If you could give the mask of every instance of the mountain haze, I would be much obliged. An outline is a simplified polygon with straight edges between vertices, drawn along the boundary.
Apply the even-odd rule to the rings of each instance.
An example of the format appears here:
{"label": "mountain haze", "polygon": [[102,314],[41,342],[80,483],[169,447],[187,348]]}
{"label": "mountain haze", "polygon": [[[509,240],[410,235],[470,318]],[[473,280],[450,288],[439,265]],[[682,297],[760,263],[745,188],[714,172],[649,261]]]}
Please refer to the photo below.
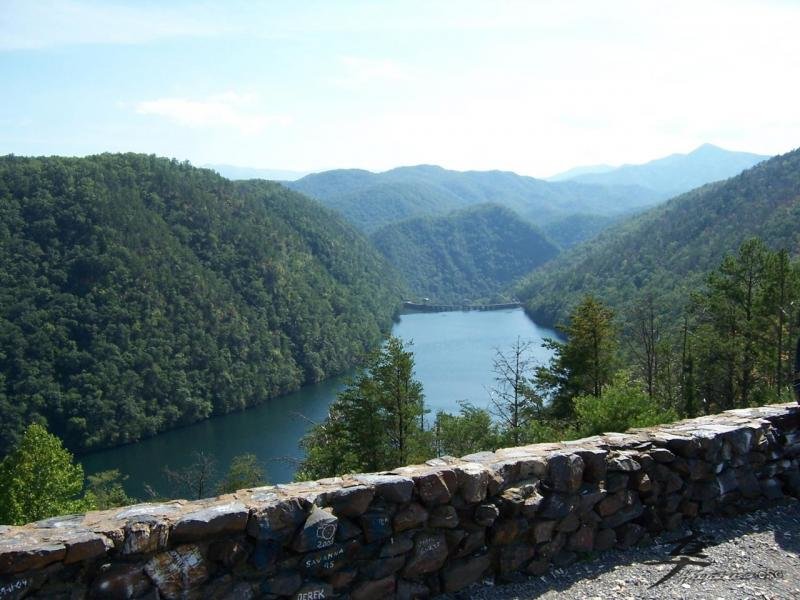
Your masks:
{"label": "mountain haze", "polygon": [[451,210],[486,203],[495,203],[511,209],[538,226],[575,214],[615,215],[629,213],[653,204],[658,199],[652,191],[635,186],[609,186],[571,182],[549,182],[504,171],[453,171],[430,165],[408,166],[380,173],[358,170],[337,170],[313,174],[286,185],[318,200],[341,214],[362,230],[372,232],[384,225],[415,216],[443,214]]}
{"label": "mountain haze", "polygon": [[602,172],[578,173],[568,178],[570,181],[601,185],[634,185],[652,190],[663,198],[674,196],[711,182],[729,178],[769,158],[768,156],[742,152],[729,151],[711,144],[704,144],[688,154],[675,154],[642,164],[626,165]]}
{"label": "mountain haze", "polygon": [[501,292],[517,279],[555,256],[559,251],[540,231],[508,209],[497,205],[486,204],[468,208],[437,217],[418,217],[398,223],[385,226],[374,233],[371,238],[377,247],[405,279],[413,296],[417,299],[428,297],[434,303],[455,304],[502,300]]}
{"label": "mountain haze", "polygon": [[586,294],[594,294],[621,312],[625,312],[646,293],[651,293],[665,312],[677,318],[688,297],[688,290],[697,289],[706,273],[717,266],[726,254],[734,254],[744,240],[757,235],[775,249],[786,248],[795,256],[800,255],[800,149],[768,160],[734,177],[696,189],[603,232],[594,240],[572,249],[530,275],[517,289],[534,319],[543,324],[553,324],[564,320],[573,306]]}

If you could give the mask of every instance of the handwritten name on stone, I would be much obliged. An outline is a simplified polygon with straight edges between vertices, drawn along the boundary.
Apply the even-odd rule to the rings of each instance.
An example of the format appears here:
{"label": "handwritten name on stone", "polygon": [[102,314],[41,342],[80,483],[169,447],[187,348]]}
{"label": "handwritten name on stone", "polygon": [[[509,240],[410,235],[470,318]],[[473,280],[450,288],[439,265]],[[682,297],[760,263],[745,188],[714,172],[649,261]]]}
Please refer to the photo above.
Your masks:
{"label": "handwritten name on stone", "polygon": [[0,599],[9,598],[16,596],[16,593],[25,590],[30,584],[30,580],[26,579],[19,579],[7,584],[0,585]]}
{"label": "handwritten name on stone", "polygon": [[297,600],[325,600],[325,595],[324,590],[312,590],[298,593],[296,597]]}
{"label": "handwritten name on stone", "polygon": [[335,559],[343,555],[345,551],[343,547],[337,549],[312,558],[308,558],[304,562],[306,568],[310,569],[316,566],[321,566],[326,569],[334,568],[333,567]]}

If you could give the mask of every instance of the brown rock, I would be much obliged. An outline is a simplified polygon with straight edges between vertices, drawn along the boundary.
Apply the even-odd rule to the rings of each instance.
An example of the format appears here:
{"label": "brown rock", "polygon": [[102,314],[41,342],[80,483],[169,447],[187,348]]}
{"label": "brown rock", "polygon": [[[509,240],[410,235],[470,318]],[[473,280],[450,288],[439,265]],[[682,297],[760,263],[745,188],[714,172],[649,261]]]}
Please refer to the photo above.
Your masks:
{"label": "brown rock", "polygon": [[426,523],[429,517],[429,513],[423,506],[415,502],[413,502],[403,509],[399,510],[395,516],[393,521],[394,531],[399,532],[422,526]]}
{"label": "brown rock", "polygon": [[66,555],[66,547],[60,543],[43,542],[35,538],[31,538],[28,532],[0,539],[0,575],[11,574],[31,570],[37,570],[55,562],[63,560]]}
{"label": "brown rock", "polygon": [[483,527],[488,527],[492,525],[499,516],[499,510],[494,504],[482,504],[475,508],[473,519],[474,519],[475,523]]}
{"label": "brown rock", "polygon": [[529,544],[517,543],[512,545],[501,547],[499,554],[498,567],[500,574],[505,575],[519,570],[528,560],[532,559],[535,553],[535,548]]}
{"label": "brown rock", "polygon": [[324,494],[319,497],[317,501],[320,505],[331,507],[335,515],[346,517],[357,517],[363,514],[367,510],[375,495],[375,489],[364,485],[341,488]]}
{"label": "brown rock", "polygon": [[443,591],[447,593],[458,591],[479,580],[488,569],[490,565],[490,558],[488,554],[486,554],[463,560],[455,561],[442,571]]}
{"label": "brown rock", "polygon": [[529,522],[525,519],[520,517],[518,518],[498,520],[489,531],[489,540],[492,545],[500,545],[509,544],[516,540],[521,538],[529,529]]}
{"label": "brown rock", "polygon": [[406,564],[402,574],[406,577],[415,577],[420,575],[438,570],[444,563],[447,558],[448,550],[445,537],[443,533],[431,533],[423,532],[417,534],[414,538],[414,549]]}
{"label": "brown rock", "polygon": [[[436,471],[413,477],[419,497],[425,504],[430,505],[443,504],[449,502],[452,497],[452,494],[457,485],[457,479],[455,473],[451,470],[446,471]],[[448,478],[444,473],[449,473],[453,480],[452,485],[448,486]]]}
{"label": "brown rock", "polygon": [[391,575],[382,579],[363,582],[355,587],[351,595],[353,600],[372,600],[380,598],[390,598],[394,596],[396,585],[396,579],[394,575]]}
{"label": "brown rock", "polygon": [[65,537],[65,544],[67,548],[67,552],[63,563],[70,564],[103,556],[110,550],[113,549],[113,542],[105,536],[97,533],[89,532],[81,532]]}
{"label": "brown rock", "polygon": [[299,573],[292,571],[280,573],[263,581],[260,587],[261,594],[269,594],[277,596],[290,596],[299,590],[303,582],[302,578]]}
{"label": "brown rock", "polygon": [[582,483],[584,466],[583,460],[576,454],[563,454],[557,453],[550,456],[548,462],[548,478],[554,490],[560,492],[566,492],[573,493],[578,491]]}
{"label": "brown rock", "polygon": [[449,505],[435,506],[430,512],[429,523],[429,527],[453,529],[458,526],[459,520],[455,509]]}
{"label": "brown rock", "polygon": [[194,541],[221,534],[244,532],[248,522],[249,510],[240,502],[230,502],[214,505],[182,515],[174,525],[170,537],[171,543],[180,543]]}
{"label": "brown rock", "polygon": [[137,565],[124,563],[115,565],[101,571],[94,581],[91,590],[92,598],[103,599],[130,599],[138,597],[147,592],[152,586],[151,582],[145,573],[141,564]]}
{"label": "brown rock", "polygon": [[156,554],[145,566],[145,571],[163,596],[171,600],[181,598],[189,591],[197,588],[208,579],[209,573],[205,559],[196,545],[182,545],[173,550]]}
{"label": "brown rock", "polygon": [[422,583],[409,581],[403,579],[397,580],[396,593],[396,600],[427,600],[431,594],[430,589]]}
{"label": "brown rock", "polygon": [[247,525],[247,531],[249,535],[259,540],[272,540],[287,542],[291,539],[298,527],[305,522],[312,504],[306,498],[293,498],[281,501],[274,501],[253,511]]}
{"label": "brown rock", "polygon": [[141,554],[149,554],[166,549],[169,541],[169,526],[165,521],[152,517],[142,517],[130,521],[123,529],[124,540],[121,549],[122,555]]}
{"label": "brown rock", "polygon": [[573,534],[569,536],[566,546],[567,549],[571,551],[582,552],[589,552],[593,550],[594,544],[595,531],[594,528],[584,525],[577,530]]}
{"label": "brown rock", "polygon": [[469,503],[475,503],[483,501],[486,497],[489,478],[489,474],[486,468],[481,465],[471,464],[455,466],[454,470],[457,476],[459,493],[464,500]]}
{"label": "brown rock", "polygon": [[550,541],[552,539],[557,523],[555,520],[540,520],[535,522],[534,521],[532,537],[535,543],[542,543]]}
{"label": "brown rock", "polygon": [[356,480],[367,485],[374,487],[376,495],[390,502],[401,504],[407,503],[411,500],[413,493],[414,483],[411,478],[394,475],[384,475],[366,474],[356,476]]}
{"label": "brown rock", "polygon": [[595,534],[594,548],[598,551],[604,551],[614,547],[617,541],[616,532],[612,529],[601,529]]}

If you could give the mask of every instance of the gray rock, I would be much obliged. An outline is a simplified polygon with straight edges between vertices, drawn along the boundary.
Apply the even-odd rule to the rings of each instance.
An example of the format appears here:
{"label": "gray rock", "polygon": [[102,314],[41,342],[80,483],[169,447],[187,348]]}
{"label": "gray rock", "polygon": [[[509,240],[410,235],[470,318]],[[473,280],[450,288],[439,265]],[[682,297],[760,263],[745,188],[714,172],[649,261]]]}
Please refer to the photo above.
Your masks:
{"label": "gray rock", "polygon": [[435,533],[421,532],[414,536],[414,549],[403,570],[403,576],[411,578],[438,570],[443,565],[447,558],[448,550],[445,537],[443,533]]}
{"label": "gray rock", "polygon": [[174,543],[181,543],[193,541],[226,533],[233,533],[244,532],[248,522],[249,511],[242,502],[229,502],[222,504],[217,504],[181,515],[175,523],[170,534],[170,540]]}
{"label": "gray rock", "polygon": [[548,478],[552,486],[555,491],[572,493],[576,492],[580,489],[583,478],[584,463],[580,456],[576,454],[561,454],[557,453],[550,456],[548,462]]}
{"label": "gray rock", "polygon": [[473,518],[476,524],[485,527],[491,526],[499,516],[499,510],[494,504],[482,504],[475,508]]}
{"label": "gray rock", "polygon": [[314,506],[309,514],[300,530],[296,535],[292,544],[292,548],[299,553],[326,548],[334,544],[338,523],[338,519],[334,515],[327,511]]}
{"label": "gray rock", "polygon": [[390,502],[402,504],[410,501],[413,494],[414,483],[411,478],[394,475],[386,475],[366,474],[356,476],[356,480],[367,485],[374,487],[376,495]]}
{"label": "gray rock", "polygon": [[441,506],[436,506],[431,510],[428,525],[435,528],[446,528],[450,529],[458,527],[459,519],[455,509],[449,505],[443,505]]}
{"label": "gray rock", "polygon": [[429,512],[423,506],[415,502],[413,502],[406,507],[398,511],[394,518],[394,531],[399,532],[419,527],[425,524],[429,517]]}
{"label": "gray rock", "polygon": [[467,559],[455,561],[443,570],[442,575],[443,591],[450,593],[458,591],[480,580],[483,575],[489,568],[491,561],[489,554],[484,554]]}

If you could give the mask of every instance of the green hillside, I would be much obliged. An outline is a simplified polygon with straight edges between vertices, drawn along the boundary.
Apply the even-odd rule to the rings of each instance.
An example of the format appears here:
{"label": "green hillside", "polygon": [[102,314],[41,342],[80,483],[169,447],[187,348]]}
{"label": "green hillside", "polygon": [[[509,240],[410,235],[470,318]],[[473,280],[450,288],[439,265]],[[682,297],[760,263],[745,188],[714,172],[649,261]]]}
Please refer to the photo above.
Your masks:
{"label": "green hillside", "polygon": [[800,149],[764,162],[730,179],[694,190],[604,232],[594,240],[564,253],[547,265],[533,272],[518,288],[518,293],[537,322],[551,324],[564,320],[572,308],[584,294],[592,293],[624,313],[648,291],[669,314],[676,316],[688,300],[688,291],[698,288],[706,273],[717,267],[724,256],[735,253],[746,238],[758,236],[773,248],[786,248],[796,257],[800,252]]}
{"label": "green hillside", "polygon": [[388,330],[401,298],[400,287],[383,259],[359,233],[330,211],[279,184],[262,181],[232,183],[210,171],[152,156],[104,154],[83,159],[2,157],[0,165],[0,455],[30,420],[43,421],[73,449],[89,449],[133,441],[163,430],[244,408],[347,369]]}
{"label": "green hillside", "polygon": [[353,224],[367,232],[373,232],[382,226],[416,216],[440,215],[452,210],[485,203],[495,203],[511,209],[538,226],[576,214],[605,216],[627,214],[653,204],[658,199],[652,191],[634,186],[607,186],[569,182],[552,183],[503,171],[453,171],[430,165],[409,166],[378,173],[360,170],[337,170],[313,174],[286,184],[291,188],[306,194],[339,212]]}
{"label": "green hillside", "polygon": [[508,209],[497,205],[479,205],[440,217],[419,217],[383,227],[371,236],[375,245],[405,278],[412,293],[418,298],[429,297],[433,303],[454,303],[501,300],[501,293],[515,280],[555,256],[559,250],[540,231]]}

